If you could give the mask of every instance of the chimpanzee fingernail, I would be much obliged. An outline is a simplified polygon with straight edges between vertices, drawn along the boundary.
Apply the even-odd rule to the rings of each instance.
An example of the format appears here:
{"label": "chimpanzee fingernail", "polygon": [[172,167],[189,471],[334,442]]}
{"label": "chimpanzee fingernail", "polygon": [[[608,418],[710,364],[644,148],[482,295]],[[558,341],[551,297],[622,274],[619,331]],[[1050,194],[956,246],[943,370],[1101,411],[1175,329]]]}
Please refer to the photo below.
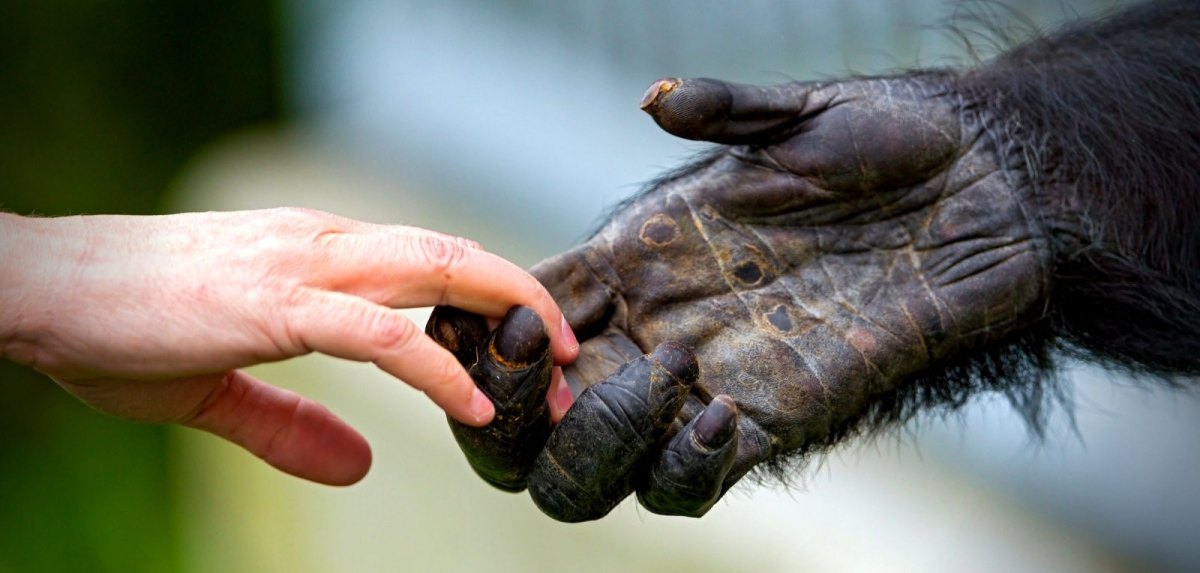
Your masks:
{"label": "chimpanzee fingernail", "polygon": [[702,412],[696,420],[693,427],[696,438],[702,445],[714,449],[721,447],[732,437],[736,428],[737,409],[736,405],[728,395],[717,395]]}
{"label": "chimpanzee fingernail", "polygon": [[694,381],[698,376],[699,368],[694,355],[688,348],[677,342],[669,341],[660,344],[656,347],[651,356],[672,374],[675,378],[689,382]]}
{"label": "chimpanzee fingernail", "polygon": [[644,110],[653,105],[659,95],[667,93],[671,91],[679,84],[679,80],[672,78],[665,78],[659,80],[654,83],[647,89],[642,98],[639,107]]}
{"label": "chimpanzee fingernail", "polygon": [[541,319],[531,308],[519,306],[511,309],[499,326],[492,343],[492,349],[496,356],[508,366],[516,367],[525,366],[537,361],[545,352],[550,344]]}

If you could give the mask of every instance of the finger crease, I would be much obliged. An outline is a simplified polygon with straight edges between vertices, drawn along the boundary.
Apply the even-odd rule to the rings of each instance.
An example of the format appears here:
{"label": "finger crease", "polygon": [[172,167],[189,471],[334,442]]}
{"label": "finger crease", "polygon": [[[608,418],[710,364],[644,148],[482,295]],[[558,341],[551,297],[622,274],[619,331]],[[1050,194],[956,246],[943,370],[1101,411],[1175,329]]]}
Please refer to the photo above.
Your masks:
{"label": "finger crease", "polygon": [[295,397],[294,401],[285,418],[284,422],[276,427],[273,431],[264,448],[260,457],[269,463],[273,463],[281,438],[286,435],[293,426],[298,415],[299,411],[303,404],[303,399],[299,397]]}

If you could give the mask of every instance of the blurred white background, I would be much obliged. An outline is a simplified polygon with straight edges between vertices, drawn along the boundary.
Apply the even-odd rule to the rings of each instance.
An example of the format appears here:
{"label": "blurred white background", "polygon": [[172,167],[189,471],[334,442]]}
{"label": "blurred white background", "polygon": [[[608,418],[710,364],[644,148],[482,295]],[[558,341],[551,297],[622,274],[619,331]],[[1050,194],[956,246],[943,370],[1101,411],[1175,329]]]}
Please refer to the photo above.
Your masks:
{"label": "blurred white background", "polygon": [[[1084,367],[1072,372],[1077,432],[1060,412],[1044,444],[1032,444],[1021,421],[1000,398],[983,397],[950,421],[925,418],[886,439],[847,445],[819,463],[792,489],[742,484],[702,520],[652,516],[628,501],[599,523],[563,526],[542,516],[525,496],[500,493],[476,479],[457,450],[440,413],[419,394],[367,366],[311,357],[258,369],[259,376],[317,398],[360,429],[372,441],[376,464],[364,482],[344,490],[315,486],[278,473],[241,451],[197,433],[179,430],[178,480],[188,564],[193,571],[837,571],[1200,571],[1200,400],[1195,393],[1171,392]],[[470,237],[524,266],[578,243],[615,202],[701,148],[663,134],[636,108],[643,89],[660,76],[707,76],[758,84],[945,63],[961,59],[964,50],[940,28],[956,7],[938,0],[883,1],[743,2],[427,2],[294,0],[284,3],[289,28],[290,98],[300,122],[237,134],[196,159],[178,181],[169,209],[235,209],[299,204],[377,222],[406,223]],[[1013,7],[1041,25],[1098,13],[1114,2],[1012,2]],[[410,314],[422,326],[428,310]]]}

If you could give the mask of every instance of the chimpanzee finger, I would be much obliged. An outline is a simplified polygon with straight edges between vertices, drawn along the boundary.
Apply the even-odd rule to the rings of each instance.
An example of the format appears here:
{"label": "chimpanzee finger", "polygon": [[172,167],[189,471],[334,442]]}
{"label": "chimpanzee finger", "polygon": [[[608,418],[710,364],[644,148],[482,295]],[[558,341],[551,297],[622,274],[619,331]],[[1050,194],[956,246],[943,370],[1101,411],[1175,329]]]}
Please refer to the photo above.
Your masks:
{"label": "chimpanzee finger", "polygon": [[597,519],[605,515],[633,490],[635,470],[648,454],[659,447],[662,438],[685,401],[699,371],[693,352],[679,344],[668,342],[659,345],[651,354],[634,359],[603,382],[590,387],[581,394],[555,430],[535,463],[529,482],[530,493],[535,504],[549,516],[560,521],[575,522]]}
{"label": "chimpanzee finger", "polygon": [[607,263],[603,262],[602,256],[592,244],[585,244],[536,264],[530,271],[545,287],[558,304],[565,318],[581,343],[604,330],[615,308],[616,293],[609,285],[616,279]]}
{"label": "chimpanzee finger", "polygon": [[[485,427],[471,427],[448,418],[455,439],[478,475],[493,486],[506,491],[517,492],[523,490],[534,459],[550,435],[551,425],[546,396],[550,384],[553,363],[549,348],[549,340],[542,321],[531,308],[520,306],[512,308],[484,344],[476,345],[475,359],[467,365],[473,380],[495,405],[496,417]],[[456,340],[462,347],[454,351],[457,356],[471,358],[466,345],[477,337],[480,326],[486,331],[486,324],[475,314],[479,321],[439,308],[430,322],[429,330],[438,342]]]}
{"label": "chimpanzee finger", "polygon": [[684,79],[666,78],[657,81],[648,88],[641,102],[641,108],[652,116],[656,123],[667,132],[682,138],[726,144],[761,143],[777,133],[786,132],[826,106],[828,101],[813,97],[813,90],[819,88],[818,84],[797,82],[774,86],[745,85],[707,78]]}
{"label": "chimpanzee finger", "polygon": [[733,399],[725,395],[717,395],[706,408],[678,433],[650,466],[646,479],[637,489],[640,503],[653,513],[699,517],[709,510],[722,495],[726,477],[733,465],[737,451],[738,411]]}
{"label": "chimpanzee finger", "polygon": [[433,310],[425,329],[426,334],[443,347],[450,351],[464,368],[469,369],[477,361],[477,353],[490,332],[485,318],[480,315],[451,306],[437,306]]}

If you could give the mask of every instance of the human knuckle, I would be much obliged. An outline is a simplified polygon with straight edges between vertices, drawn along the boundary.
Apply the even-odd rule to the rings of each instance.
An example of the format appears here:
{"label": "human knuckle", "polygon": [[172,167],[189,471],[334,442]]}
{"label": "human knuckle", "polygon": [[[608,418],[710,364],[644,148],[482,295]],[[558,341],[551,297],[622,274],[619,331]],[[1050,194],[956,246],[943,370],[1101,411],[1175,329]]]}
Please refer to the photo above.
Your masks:
{"label": "human knuckle", "polygon": [[449,273],[460,264],[467,255],[467,249],[460,243],[437,235],[417,237],[415,246],[417,254],[422,262],[433,272]]}
{"label": "human knuckle", "polygon": [[271,290],[275,291],[273,297],[275,300],[275,305],[282,314],[287,314],[305,307],[313,301],[313,292],[297,282],[279,280],[270,285]]}
{"label": "human knuckle", "polygon": [[340,230],[342,226],[337,217],[325,212],[303,207],[282,207],[269,210],[267,215],[264,219],[272,235],[276,235],[287,240],[295,246],[297,238],[307,238],[313,241],[330,232]]}
{"label": "human knuckle", "polygon": [[553,298],[542,284],[535,278],[531,275],[523,274],[523,286],[525,298],[529,304],[536,308],[544,320],[550,317],[544,313],[557,309],[557,305]]}
{"label": "human knuckle", "polygon": [[434,232],[434,235],[444,240],[466,249],[477,250],[481,250],[482,246],[477,242],[471,239],[454,235],[439,233]]}
{"label": "human knuckle", "polygon": [[371,321],[370,330],[372,339],[377,347],[381,350],[393,350],[406,348],[413,343],[417,332],[414,326],[405,318],[384,313],[375,316]]}

